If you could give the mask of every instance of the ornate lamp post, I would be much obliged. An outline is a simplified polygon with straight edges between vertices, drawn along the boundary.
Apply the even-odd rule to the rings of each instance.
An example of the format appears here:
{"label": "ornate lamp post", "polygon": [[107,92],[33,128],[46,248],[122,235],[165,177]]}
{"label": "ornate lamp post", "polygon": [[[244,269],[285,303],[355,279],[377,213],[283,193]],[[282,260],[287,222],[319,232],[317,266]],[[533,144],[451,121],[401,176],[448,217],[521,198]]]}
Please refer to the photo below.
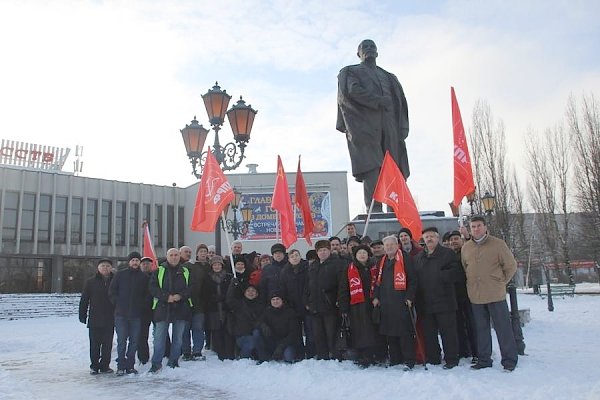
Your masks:
{"label": "ornate lamp post", "polygon": [[[233,219],[225,219],[223,228],[229,233],[232,234],[235,240],[237,240],[241,234],[245,233],[248,229],[248,227],[252,218],[252,211],[253,211],[251,207],[245,207],[239,208],[240,203],[242,194],[241,192],[234,188],[234,200],[230,203],[233,215]],[[237,214],[238,208],[241,212],[242,216],[242,221],[238,221]],[[225,215],[227,215],[229,210],[229,206],[225,211]]]}
{"label": "ornate lamp post", "polygon": [[495,196],[487,191],[486,191],[484,195],[481,199],[484,209],[487,215],[491,215],[493,213],[495,206]]}
{"label": "ornate lamp post", "polygon": [[[255,116],[257,112],[240,97],[236,104],[227,110],[231,97],[225,90],[221,90],[217,81],[214,86],[205,93],[202,97],[209,118],[209,122],[215,133],[214,142],[211,151],[223,171],[235,170],[243,162],[245,149],[249,140]],[[180,130],[192,168],[193,175],[197,178],[201,178],[206,159],[207,151],[203,151],[208,134],[210,130],[203,127],[194,117],[190,124]],[[233,133],[234,141],[221,145],[219,137],[219,133],[224,123],[226,114]],[[215,232],[215,244],[217,253],[221,255],[221,229],[217,228]],[[234,211],[234,220],[237,218]],[[218,221],[217,226],[222,225]]]}
{"label": "ornate lamp post", "polygon": [[[513,332],[517,346],[518,354],[524,355],[525,346],[523,334],[520,321],[516,289],[516,285],[513,278],[506,286],[509,297],[511,309],[510,308]],[[488,217],[488,225],[491,221],[495,206],[495,196],[489,192],[487,190],[481,200],[484,209]]]}
{"label": "ornate lamp post", "polygon": [[[217,83],[202,96],[211,126],[215,134],[212,152],[223,171],[235,170],[241,163],[244,158],[245,149],[249,140],[255,116],[257,112],[240,97],[236,104],[227,110],[231,96],[221,89]],[[181,131],[187,154],[192,165],[193,173],[199,180],[206,158],[206,151],[203,150],[209,131],[199,124],[195,116],[190,125],[186,125]],[[219,133],[224,123],[225,115],[227,115],[233,134],[234,141],[221,146]],[[200,171],[197,170],[200,165]]]}

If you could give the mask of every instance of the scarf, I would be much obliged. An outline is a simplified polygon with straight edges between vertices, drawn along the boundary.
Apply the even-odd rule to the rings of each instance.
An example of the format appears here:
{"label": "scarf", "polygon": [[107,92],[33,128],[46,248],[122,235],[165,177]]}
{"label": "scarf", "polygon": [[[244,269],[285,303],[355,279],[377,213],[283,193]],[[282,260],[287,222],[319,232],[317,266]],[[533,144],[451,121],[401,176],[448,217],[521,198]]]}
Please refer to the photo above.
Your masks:
{"label": "scarf", "polygon": [[347,275],[349,285],[350,297],[350,304],[352,305],[362,303],[365,301],[365,297],[362,282],[358,268],[352,263],[348,266]]}
{"label": "scarf", "polygon": [[223,270],[222,269],[219,273],[212,271],[209,274],[209,275],[214,282],[218,284],[219,284],[224,280],[226,272]]}
{"label": "scarf", "polygon": [[[393,274],[394,278],[394,290],[401,291],[405,291],[407,286],[406,276],[402,252],[398,250],[395,255],[394,270]],[[385,262],[388,258],[386,254],[380,261],[379,263],[376,282],[377,287],[381,285],[382,273]]]}

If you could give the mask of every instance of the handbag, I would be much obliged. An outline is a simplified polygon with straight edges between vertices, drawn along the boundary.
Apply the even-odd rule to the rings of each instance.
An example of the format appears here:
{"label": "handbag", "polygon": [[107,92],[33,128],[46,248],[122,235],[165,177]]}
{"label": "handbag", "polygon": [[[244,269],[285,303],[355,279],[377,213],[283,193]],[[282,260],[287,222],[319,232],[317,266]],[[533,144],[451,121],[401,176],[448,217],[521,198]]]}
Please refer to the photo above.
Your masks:
{"label": "handbag", "polygon": [[337,335],[335,345],[335,349],[340,352],[346,351],[352,347],[351,341],[350,324],[349,318],[347,315],[343,315],[341,319],[341,323]]}

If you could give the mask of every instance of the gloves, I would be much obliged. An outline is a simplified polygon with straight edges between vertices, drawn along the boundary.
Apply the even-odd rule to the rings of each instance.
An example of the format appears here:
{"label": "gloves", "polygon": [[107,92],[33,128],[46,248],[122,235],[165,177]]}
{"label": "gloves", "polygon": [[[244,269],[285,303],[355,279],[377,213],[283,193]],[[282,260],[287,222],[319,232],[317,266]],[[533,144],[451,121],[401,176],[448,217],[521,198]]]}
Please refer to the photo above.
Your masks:
{"label": "gloves", "polygon": [[266,338],[271,336],[272,334],[272,332],[268,325],[264,324],[266,323],[261,323],[263,324],[260,324],[260,329],[262,336]]}
{"label": "gloves", "polygon": [[79,320],[82,324],[86,324],[86,317],[80,317]]}
{"label": "gloves", "polygon": [[282,359],[284,350],[285,348],[283,344],[279,344],[275,349],[272,356],[274,360],[278,360]]}
{"label": "gloves", "polygon": [[231,279],[231,284],[232,284],[237,287],[238,285],[239,287],[240,281],[237,277],[235,277]]}

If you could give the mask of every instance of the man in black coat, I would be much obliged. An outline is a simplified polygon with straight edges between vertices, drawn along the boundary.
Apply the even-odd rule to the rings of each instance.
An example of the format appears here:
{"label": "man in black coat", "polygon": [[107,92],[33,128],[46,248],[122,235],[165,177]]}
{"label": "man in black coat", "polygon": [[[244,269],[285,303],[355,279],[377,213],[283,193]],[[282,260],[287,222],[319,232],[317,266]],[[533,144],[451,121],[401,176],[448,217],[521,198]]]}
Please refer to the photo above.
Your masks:
{"label": "man in black coat", "polygon": [[330,359],[335,353],[335,342],[338,325],[338,310],[336,304],[339,278],[339,274],[345,269],[347,263],[331,253],[331,243],[327,240],[318,240],[315,245],[319,259],[309,266],[305,288],[304,301],[305,306],[312,318],[312,324],[316,350],[317,359]]}
{"label": "man in black coat", "polygon": [[235,338],[239,351],[239,358],[251,358],[254,353],[259,360],[266,360],[268,356],[265,352],[264,347],[264,343],[261,337],[258,327],[261,318],[265,309],[264,303],[258,297],[258,292],[255,286],[249,285],[244,288],[243,297],[240,298],[236,292],[238,287],[230,284],[226,297],[226,301],[227,305],[232,312],[232,334]]}
{"label": "man in black coat", "polygon": [[[473,356],[472,363],[477,362],[477,345],[476,330],[474,324],[474,317],[472,312],[471,303],[468,296],[466,284],[466,275],[461,263],[461,278],[455,284],[457,303],[458,308],[456,314],[457,329],[459,348],[459,356],[467,358]],[[459,262],[461,257],[461,250],[463,243],[463,238],[461,232],[457,231],[453,231],[449,233],[449,246],[457,255]],[[462,227],[461,230],[466,232],[466,228]]]}
{"label": "man in black coat", "polygon": [[442,339],[445,363],[444,369],[451,369],[458,365],[458,343],[456,323],[456,315],[457,305],[455,289],[455,283],[461,279],[461,267],[459,259],[451,249],[442,246],[439,242],[439,234],[435,227],[423,229],[423,238],[425,242],[425,248],[416,258],[416,267],[418,278],[418,288],[423,304],[416,304],[423,319],[423,325],[425,340],[426,361],[436,365],[441,363],[441,352],[438,340],[438,332]]}
{"label": "man in black coat", "polygon": [[[152,298],[148,290],[148,296],[142,313],[140,334],[137,347],[137,355],[138,359],[142,365],[146,364],[150,359],[150,355],[148,342],[149,336],[149,329],[152,322]],[[152,273],[152,267],[154,260],[150,257],[141,257],[140,268],[143,273],[147,275],[149,280]]]}
{"label": "man in black coat", "polygon": [[280,292],[284,300],[296,313],[300,324],[306,338],[306,342],[300,344],[297,354],[298,357],[312,358],[315,354],[314,334],[313,336],[311,317],[305,308],[303,299],[308,271],[308,262],[302,259],[299,251],[294,249],[289,252],[288,257],[289,261],[284,267],[280,276]]}
{"label": "man in black coat", "polygon": [[131,252],[128,257],[128,268],[117,273],[109,288],[109,296],[115,307],[115,328],[117,335],[117,349],[118,353],[117,364],[117,375],[121,376],[125,374],[137,374],[137,370],[134,368],[137,345],[140,335],[142,317],[148,301],[148,276],[140,270],[141,256],[139,252]]}
{"label": "man in black coat", "polygon": [[268,359],[279,361],[291,362],[295,361],[296,355],[295,350],[300,339],[300,333],[298,321],[295,312],[285,304],[278,291],[271,293],[270,300],[270,304],[263,313],[260,325],[261,336],[263,337],[265,345],[265,349]]}
{"label": "man in black coat", "polygon": [[96,275],[86,281],[84,289],[82,293],[79,305],[79,319],[81,323],[86,324],[86,319],[89,331],[90,351],[90,374],[95,375],[99,373],[112,373],[113,371],[109,366],[111,357],[114,329],[114,305],[110,302],[108,291],[111,282],[113,278],[112,269],[112,262],[107,259],[101,259],[98,264]]}
{"label": "man in black coat", "polygon": [[405,370],[410,370],[414,367],[416,358],[410,311],[415,299],[418,279],[409,255],[401,250],[396,236],[387,236],[383,240],[385,255],[379,262],[377,276],[375,280],[374,297],[372,303],[374,307],[380,307],[380,318],[379,333],[386,337],[389,354],[390,365],[400,364],[403,360],[406,366]]}
{"label": "man in black coat", "polygon": [[279,285],[280,283],[279,279],[281,271],[288,261],[286,253],[286,249],[284,245],[280,243],[276,243],[271,247],[271,251],[273,262],[269,265],[265,266],[262,272],[259,287],[259,294],[263,297],[264,301],[268,302],[271,294],[272,293],[280,289]]}
{"label": "man in black coat", "polygon": [[154,313],[153,318],[155,324],[153,345],[154,350],[150,372],[158,372],[162,366],[162,359],[165,354],[165,343],[169,325],[173,324],[172,335],[172,342],[168,362],[168,366],[172,368],[178,367],[178,360],[181,354],[183,332],[186,327],[187,322],[191,317],[191,303],[190,274],[188,269],[180,264],[180,258],[179,249],[172,248],[167,251],[167,261],[158,267],[151,277],[149,286],[151,295],[154,297],[153,306]]}

